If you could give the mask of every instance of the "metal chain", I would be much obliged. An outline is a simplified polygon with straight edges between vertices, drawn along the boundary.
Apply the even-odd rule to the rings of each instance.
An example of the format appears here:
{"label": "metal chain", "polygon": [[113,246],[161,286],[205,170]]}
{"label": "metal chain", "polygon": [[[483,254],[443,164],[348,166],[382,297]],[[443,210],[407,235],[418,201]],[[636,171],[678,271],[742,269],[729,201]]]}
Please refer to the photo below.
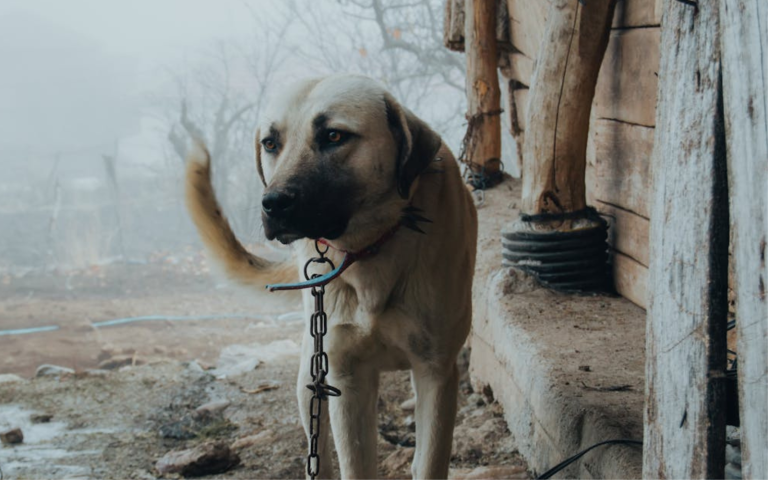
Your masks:
{"label": "metal chain", "polygon": [[[459,156],[459,161],[463,163],[465,167],[463,174],[465,183],[471,185],[474,189],[474,193],[478,206],[482,206],[485,201],[485,194],[484,190],[500,183],[503,178],[503,164],[499,158],[490,158],[485,160],[483,164],[478,163],[469,158],[471,153],[475,150],[476,146],[480,139],[476,132],[477,129],[486,117],[501,115],[503,112],[502,108],[487,112],[480,112],[473,115],[466,115],[467,123],[467,129],[461,144]],[[485,168],[493,164],[497,164],[500,166],[492,173],[488,173]]]}
{"label": "metal chain", "polygon": [[[315,310],[310,319],[310,333],[314,340],[314,352],[310,361],[310,371],[313,383],[306,385],[313,393],[309,406],[309,453],[307,459],[307,474],[314,480],[319,473],[320,461],[318,450],[321,422],[322,402],[330,396],[336,397],[341,395],[340,390],[325,383],[329,368],[328,357],[323,344],[324,336],[327,332],[327,315],[324,310],[324,301],[325,285],[312,288],[311,293],[315,300]],[[332,270],[336,269],[331,260],[324,256],[328,250],[328,246],[322,251],[319,244],[316,240],[315,248],[319,256],[309,259],[305,265],[304,270],[306,280],[320,276],[316,274],[309,275],[308,268],[311,263],[329,264]]]}

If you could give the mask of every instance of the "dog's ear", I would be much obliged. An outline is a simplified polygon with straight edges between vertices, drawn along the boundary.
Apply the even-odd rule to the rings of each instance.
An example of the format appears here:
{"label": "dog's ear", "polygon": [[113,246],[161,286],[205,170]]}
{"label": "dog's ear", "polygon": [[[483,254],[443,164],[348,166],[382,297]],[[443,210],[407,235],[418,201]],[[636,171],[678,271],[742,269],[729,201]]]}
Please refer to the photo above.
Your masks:
{"label": "dog's ear", "polygon": [[255,134],[255,141],[254,139],[255,147],[255,159],[258,173],[261,180],[264,186],[266,187],[266,182],[263,170],[261,159],[261,150],[260,133],[260,129],[256,129]]}
{"label": "dog's ear", "polygon": [[391,95],[387,94],[384,99],[388,123],[398,148],[396,163],[396,179],[398,192],[402,198],[409,199],[411,186],[418,175],[422,173],[433,160],[441,146],[442,142],[440,136],[430,129],[428,125],[409,111],[401,106]]}

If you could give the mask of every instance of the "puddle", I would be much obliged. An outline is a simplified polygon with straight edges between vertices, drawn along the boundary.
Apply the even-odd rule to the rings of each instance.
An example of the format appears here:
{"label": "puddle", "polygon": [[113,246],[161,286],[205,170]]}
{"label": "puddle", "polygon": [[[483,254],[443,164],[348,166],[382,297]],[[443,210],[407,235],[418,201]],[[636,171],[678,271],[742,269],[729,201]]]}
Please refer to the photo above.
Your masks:
{"label": "puddle", "polygon": [[91,476],[90,458],[101,455],[102,450],[67,450],[66,445],[77,445],[77,437],[103,433],[111,433],[115,431],[111,429],[82,429],[70,430],[66,423],[55,421],[33,424],[30,419],[31,415],[40,412],[23,408],[17,405],[0,405],[0,431],[20,427],[24,436],[24,442],[17,445],[0,447],[0,467],[5,480],[16,478],[62,478],[66,476]]}

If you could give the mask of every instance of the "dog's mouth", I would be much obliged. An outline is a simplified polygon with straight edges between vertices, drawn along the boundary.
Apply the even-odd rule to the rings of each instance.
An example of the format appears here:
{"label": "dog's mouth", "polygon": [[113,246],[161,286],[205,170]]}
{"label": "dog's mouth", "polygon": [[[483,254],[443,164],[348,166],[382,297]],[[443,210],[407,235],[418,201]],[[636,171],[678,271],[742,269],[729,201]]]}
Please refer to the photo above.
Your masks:
{"label": "dog's mouth", "polygon": [[268,240],[276,240],[285,245],[287,245],[306,236],[303,234],[284,225],[277,224],[277,223],[264,218],[263,222],[265,235]]}
{"label": "dog's mouth", "polygon": [[287,245],[303,238],[308,238],[314,240],[322,238],[330,240],[336,239],[342,235],[346,229],[346,222],[329,222],[325,228],[313,228],[303,231],[283,225],[274,225],[276,223],[265,219],[264,224],[265,237],[269,240],[276,240],[285,245]]}
{"label": "dog's mouth", "polygon": [[288,232],[284,232],[276,235],[275,237],[281,244],[287,245],[304,237],[300,234]]}

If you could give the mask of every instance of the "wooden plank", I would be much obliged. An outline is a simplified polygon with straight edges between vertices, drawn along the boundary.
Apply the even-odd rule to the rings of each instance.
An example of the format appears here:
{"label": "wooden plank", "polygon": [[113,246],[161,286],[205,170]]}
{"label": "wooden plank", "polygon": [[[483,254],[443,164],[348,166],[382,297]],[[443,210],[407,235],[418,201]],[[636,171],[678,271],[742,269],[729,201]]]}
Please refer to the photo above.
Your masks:
{"label": "wooden plank", "polygon": [[[575,212],[586,207],[585,184],[586,153],[591,107],[598,75],[607,44],[615,1],[595,2],[586,8],[577,0],[552,0],[547,15],[547,27],[543,44],[547,46],[538,57],[530,94],[523,151],[523,179],[522,212],[529,214]],[[571,227],[571,222],[559,222],[558,229],[566,230]]]}
{"label": "wooden plank", "polygon": [[522,88],[524,89],[517,89],[513,91],[517,113],[517,117],[519,128],[520,126],[521,131],[525,131],[526,127],[526,119],[528,108],[529,89]]}
{"label": "wooden plank", "polygon": [[522,149],[524,141],[524,122],[527,103],[528,88],[514,88],[519,84],[514,80],[508,80],[505,82],[506,94],[506,105],[504,106],[510,131],[509,132],[515,140],[515,166],[513,175],[519,176],[522,169],[523,158],[522,157]]}
{"label": "wooden plank", "polygon": [[520,53],[511,54],[513,78],[517,80],[525,86],[529,86],[533,75],[534,67],[534,63],[532,59]]}
{"label": "wooden plank", "polygon": [[656,23],[661,24],[662,13],[663,9],[663,0],[655,0]]}
{"label": "wooden plank", "polygon": [[596,200],[595,206],[599,212],[608,216],[609,226],[609,244],[616,250],[630,257],[646,268],[649,264],[649,239],[650,223],[648,219],[612,205]]}
{"label": "wooden plank", "polygon": [[731,197],[735,282],[742,453],[742,474],[745,479],[764,478],[768,471],[768,331],[768,302],[766,291],[768,287],[768,253],[766,245],[768,237],[768,115],[766,91],[768,87],[768,64],[765,60],[765,54],[768,50],[768,5],[762,0],[725,0],[720,3],[722,34],[721,38],[724,100],[729,168],[729,177],[732,182]]}
{"label": "wooden plank", "polygon": [[[466,19],[465,8],[465,0],[446,0],[444,6],[443,35],[443,40],[444,46],[450,50],[461,52],[465,51],[465,23]],[[505,4],[502,0],[496,3],[497,12],[495,16],[496,26],[496,36],[498,45],[500,51],[510,51],[511,49],[509,26]]]}
{"label": "wooden plank", "polygon": [[644,437],[643,478],[724,478],[725,423],[724,408],[726,348],[728,219],[727,180],[723,131],[718,90],[719,71],[718,0],[698,0],[697,7],[674,1],[665,1],[662,31],[656,140],[653,155],[653,183],[646,348],[646,402]]}
{"label": "wooden plank", "polygon": [[534,68],[534,61],[521,53],[512,53],[504,55],[500,58],[499,66],[501,74],[507,79],[513,80],[529,88]]}
{"label": "wooden plank", "polygon": [[630,210],[646,218],[650,218],[650,205],[649,199],[651,181],[650,168],[654,137],[654,129],[652,128],[608,120],[593,119],[591,135],[595,158],[589,158],[587,168],[593,170],[591,177],[594,184],[594,197],[605,202]]}
{"label": "wooden plank", "polygon": [[462,52],[464,49],[465,16],[464,11],[464,0],[446,0],[444,8],[443,39],[444,46],[450,50]]}
{"label": "wooden plank", "polygon": [[613,252],[613,268],[614,284],[617,292],[635,304],[643,308],[647,308],[647,290],[648,268],[642,265],[635,260],[619,252]]}
{"label": "wooden plank", "polygon": [[656,12],[660,5],[657,6],[655,1],[649,0],[619,0],[617,4],[613,20],[612,28],[628,28],[635,27],[660,26],[660,12]]}
{"label": "wooden plank", "polygon": [[513,46],[527,57],[534,60],[537,57],[546,29],[547,16],[550,0],[538,0],[534,1],[526,0],[506,0],[507,4],[509,19],[510,39]]}
{"label": "wooden plank", "polygon": [[658,80],[660,29],[654,28],[645,28],[641,29],[615,30],[611,32],[610,40],[600,72],[595,97],[594,107],[597,118],[608,118],[645,126],[654,126]]}

